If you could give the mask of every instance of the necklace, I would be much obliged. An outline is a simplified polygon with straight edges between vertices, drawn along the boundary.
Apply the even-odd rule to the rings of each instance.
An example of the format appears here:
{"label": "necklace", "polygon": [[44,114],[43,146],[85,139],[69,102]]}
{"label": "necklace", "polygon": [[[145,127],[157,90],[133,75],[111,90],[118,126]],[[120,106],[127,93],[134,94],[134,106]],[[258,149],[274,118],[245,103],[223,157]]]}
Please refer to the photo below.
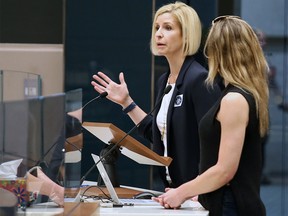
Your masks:
{"label": "necklace", "polygon": [[161,133],[161,141],[165,140],[164,139],[164,137],[166,130],[166,117],[168,116],[164,117],[163,126]]}
{"label": "necklace", "polygon": [[161,122],[161,126],[159,127],[161,136],[161,140],[164,141],[166,139],[167,131],[167,117],[169,106],[171,99],[173,91],[175,84],[171,84],[172,88],[170,92],[166,95],[163,97],[160,109],[158,114],[159,118],[158,121]]}
{"label": "necklace", "polygon": [[163,120],[161,134],[161,140],[163,141],[165,136],[167,132],[166,133],[167,120],[167,116],[169,103],[167,103],[168,101],[167,102],[167,97],[164,96],[161,107],[161,109]]}

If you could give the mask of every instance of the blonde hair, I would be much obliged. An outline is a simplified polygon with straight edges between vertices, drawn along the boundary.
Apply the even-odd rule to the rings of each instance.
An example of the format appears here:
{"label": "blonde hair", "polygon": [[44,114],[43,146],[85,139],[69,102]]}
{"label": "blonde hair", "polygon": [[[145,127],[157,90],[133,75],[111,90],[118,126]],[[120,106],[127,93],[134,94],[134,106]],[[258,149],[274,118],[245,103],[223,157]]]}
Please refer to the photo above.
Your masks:
{"label": "blonde hair", "polygon": [[153,23],[152,27],[151,42],[151,51],[154,55],[158,55],[155,39],[156,27],[155,23],[158,17],[159,16],[165,13],[170,13],[180,25],[182,35],[183,53],[186,55],[191,55],[195,54],[198,50],[201,42],[202,30],[201,23],[197,13],[194,9],[187,5],[181,2],[174,2],[176,3],[171,3],[163,6],[159,8],[155,14]]}
{"label": "blonde hair", "polygon": [[268,104],[269,93],[267,76],[268,70],[268,65],[256,34],[248,23],[243,20],[239,17],[228,16],[224,16],[215,19],[208,35],[204,48],[204,55],[208,58],[209,72],[206,82],[211,85],[218,73],[227,82],[242,89],[249,91],[255,99],[259,122],[259,132],[262,137],[267,133],[269,125]]}

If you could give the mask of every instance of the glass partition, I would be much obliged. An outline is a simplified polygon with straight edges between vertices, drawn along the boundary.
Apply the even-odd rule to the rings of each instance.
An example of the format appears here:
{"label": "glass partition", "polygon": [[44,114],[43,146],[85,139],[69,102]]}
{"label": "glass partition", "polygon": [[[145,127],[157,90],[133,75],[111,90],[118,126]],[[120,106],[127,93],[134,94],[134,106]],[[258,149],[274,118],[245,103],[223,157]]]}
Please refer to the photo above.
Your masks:
{"label": "glass partition", "polygon": [[56,177],[65,173],[63,154],[63,150],[65,139],[65,93],[61,93],[52,95],[36,97],[19,100],[14,100],[2,101],[0,107],[0,162],[1,166],[0,187],[14,193],[18,199],[18,206],[24,210],[28,207],[32,207],[37,204],[49,201],[55,202],[60,208],[64,203],[64,185],[57,181]]}
{"label": "glass partition", "polygon": [[83,143],[82,122],[82,89],[77,89],[66,92],[66,120],[65,124],[66,128],[65,133],[66,131],[65,142],[65,174],[63,183],[65,188],[65,197],[70,198],[74,201],[79,197],[79,191],[81,183],[80,181],[81,177],[81,164]]}
{"label": "glass partition", "polygon": [[[27,207],[32,208],[51,201],[60,207],[64,205],[64,195],[67,199],[65,201],[76,201],[80,190],[81,168],[81,153],[83,145],[82,124],[82,89],[76,89],[66,93],[61,93],[18,100],[5,100],[0,102],[0,163],[1,165],[0,188],[10,189],[17,192],[17,196],[19,200],[18,206],[25,210]],[[15,166],[14,170],[9,167],[9,172],[3,175],[3,167],[12,162]],[[24,211],[19,210],[24,214]]]}
{"label": "glass partition", "polygon": [[1,168],[0,187],[2,188],[13,197],[18,199],[17,204],[19,208],[25,210],[29,202],[29,198],[28,187],[25,175],[31,167],[35,166],[40,155],[41,149],[41,136],[40,132],[41,128],[40,118],[41,114],[40,109],[41,108],[40,103],[37,99],[24,100],[1,102],[1,132],[0,130],[1,138],[1,150],[0,148],[1,156],[0,160]]}
{"label": "glass partition", "polygon": [[25,98],[29,98],[33,97],[40,96],[42,92],[41,89],[41,79],[40,75],[32,73],[19,71],[8,70],[4,70],[0,69],[0,101],[20,100]]}
{"label": "glass partition", "polygon": [[0,149],[1,179],[0,188],[6,189],[6,194],[7,191],[15,193],[18,207],[24,210],[29,203],[29,194],[27,193],[26,174],[29,169],[37,164],[37,162],[41,156],[42,147],[41,142],[41,101],[35,97],[41,96],[41,79],[39,75],[33,73],[9,70],[4,70],[0,68]]}

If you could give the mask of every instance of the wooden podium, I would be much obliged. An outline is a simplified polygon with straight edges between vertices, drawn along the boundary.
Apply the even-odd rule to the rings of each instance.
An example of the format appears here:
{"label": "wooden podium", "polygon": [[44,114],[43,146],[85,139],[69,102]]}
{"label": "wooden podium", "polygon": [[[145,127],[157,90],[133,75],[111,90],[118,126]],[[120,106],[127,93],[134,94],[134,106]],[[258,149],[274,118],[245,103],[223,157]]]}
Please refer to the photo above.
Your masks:
{"label": "wooden podium", "polygon": [[108,145],[112,143],[118,145],[122,154],[123,154],[135,161],[141,164],[152,165],[165,166],[169,166],[173,158],[161,156],[156,153],[129,135],[128,135],[123,131],[111,123],[84,122],[82,125],[83,127],[95,136]]}

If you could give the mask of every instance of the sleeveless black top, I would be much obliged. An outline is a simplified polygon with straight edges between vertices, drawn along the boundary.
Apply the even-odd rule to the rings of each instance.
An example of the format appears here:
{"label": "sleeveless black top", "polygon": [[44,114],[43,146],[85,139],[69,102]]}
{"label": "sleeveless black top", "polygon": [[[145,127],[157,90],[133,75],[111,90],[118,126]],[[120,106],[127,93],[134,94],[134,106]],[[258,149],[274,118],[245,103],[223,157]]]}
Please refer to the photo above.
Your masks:
{"label": "sleeveless black top", "polygon": [[[199,126],[200,144],[200,174],[204,172],[217,163],[221,132],[221,127],[220,123],[216,118],[217,114],[219,111],[222,98],[229,92],[237,92],[244,96],[249,105],[249,121],[246,130],[244,144],[238,169],[234,177],[230,182],[229,186],[231,189],[234,196],[239,216],[261,216],[266,215],[264,205],[260,197],[260,182],[262,166],[261,143],[261,138],[259,132],[259,124],[256,109],[255,101],[252,94],[229,84],[222,92],[221,96],[215,104],[206,114],[202,119]],[[223,193],[226,186],[223,186],[215,191],[205,194],[199,195],[199,201],[203,207],[209,210],[209,216],[222,216],[222,205]]]}

